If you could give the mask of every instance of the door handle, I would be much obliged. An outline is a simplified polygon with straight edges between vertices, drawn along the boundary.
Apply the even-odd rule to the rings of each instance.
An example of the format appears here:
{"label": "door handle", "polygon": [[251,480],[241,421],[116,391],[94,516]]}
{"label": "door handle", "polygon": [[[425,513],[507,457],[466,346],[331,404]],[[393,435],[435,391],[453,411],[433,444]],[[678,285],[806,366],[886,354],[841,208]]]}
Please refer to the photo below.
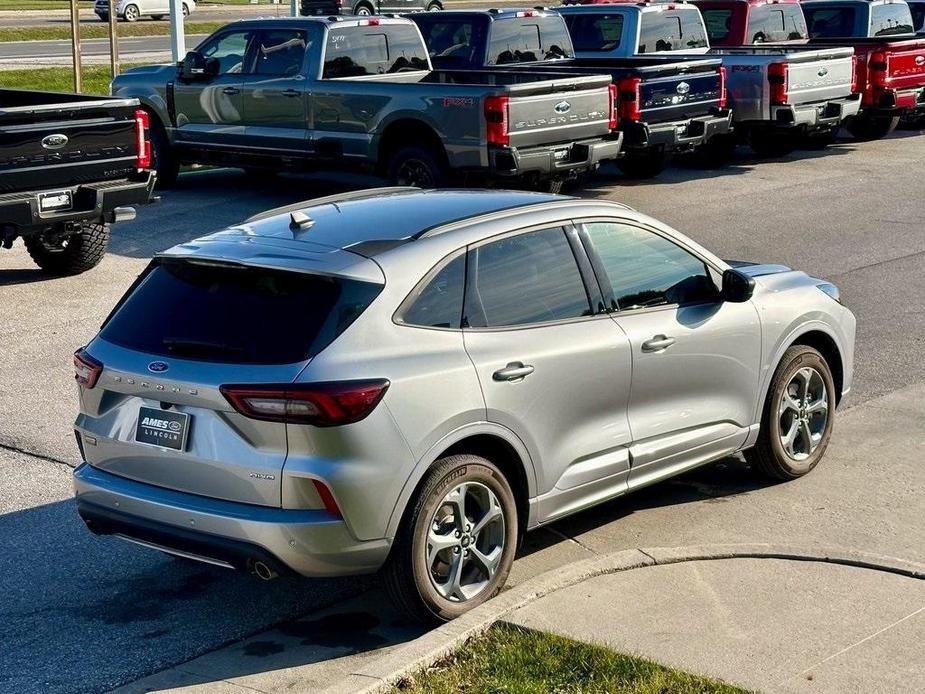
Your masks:
{"label": "door handle", "polygon": [[240,89],[233,87],[225,87],[222,91],[223,94],[231,96],[232,95],[236,95],[240,93]]}
{"label": "door handle", "polygon": [[658,352],[666,349],[675,343],[675,338],[659,334],[642,343],[642,352]]}
{"label": "door handle", "polygon": [[506,367],[493,373],[493,380],[498,381],[518,381],[533,373],[535,369],[533,365],[525,365],[521,362],[509,362]]}
{"label": "door handle", "polygon": [[295,89],[287,89],[283,91],[282,90],[281,94],[286,97],[290,97],[291,98],[300,96],[301,92]]}

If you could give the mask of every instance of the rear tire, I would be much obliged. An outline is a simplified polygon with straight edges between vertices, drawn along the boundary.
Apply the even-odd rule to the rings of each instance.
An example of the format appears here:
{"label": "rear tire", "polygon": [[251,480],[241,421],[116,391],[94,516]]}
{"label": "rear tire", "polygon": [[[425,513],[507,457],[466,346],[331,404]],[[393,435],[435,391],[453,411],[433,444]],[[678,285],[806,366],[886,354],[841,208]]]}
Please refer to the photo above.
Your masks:
{"label": "rear tire", "polygon": [[125,21],[130,23],[138,20],[140,16],[139,8],[135,5],[127,5],[123,12],[123,18]]}
{"label": "rear tire", "polygon": [[358,16],[370,16],[374,14],[373,7],[365,3],[361,3],[356,6],[354,10],[354,14]]}
{"label": "rear tire", "polygon": [[441,3],[437,2],[430,2],[426,7],[426,11],[430,12],[437,11],[442,11],[443,7]]}
{"label": "rear tire", "polygon": [[54,240],[47,234],[28,236],[24,240],[27,251],[35,263],[47,274],[59,276],[70,276],[80,274],[98,265],[104,256],[109,243],[111,232],[109,225],[101,223],[88,223],[83,226],[81,231],[59,240]]}
{"label": "rear tire", "polygon": [[864,115],[860,115],[853,118],[847,123],[846,128],[855,139],[862,141],[870,141],[880,139],[888,135],[894,131],[899,124],[900,119],[899,116],[889,117],[873,117]]}
{"label": "rear tire", "polygon": [[734,135],[717,135],[712,138],[693,153],[692,160],[695,164],[704,168],[719,168],[728,164],[734,155],[737,143]]}
{"label": "rear tire", "polygon": [[149,134],[152,148],[152,168],[157,172],[156,187],[162,190],[172,188],[176,183],[179,172],[180,165],[163,125],[157,116],[149,112],[150,120]]}
{"label": "rear tire", "polygon": [[617,166],[627,178],[642,179],[652,178],[660,174],[668,165],[670,158],[670,154],[661,149],[638,155],[628,154],[623,158],[617,160]]}
{"label": "rear tire", "polygon": [[[383,571],[385,586],[395,603],[416,620],[427,623],[450,621],[496,595],[504,585],[512,564],[518,540],[518,521],[514,497],[506,478],[496,466],[484,458],[472,455],[453,455],[438,461],[425,478],[402,523]],[[458,513],[462,499],[463,515]]]}
{"label": "rear tire", "polygon": [[448,180],[448,174],[440,156],[429,148],[417,146],[406,146],[398,149],[390,158],[387,165],[387,177],[391,185],[402,186],[414,186],[427,189],[444,187]]}
{"label": "rear tire", "polygon": [[834,418],[836,396],[834,383],[829,365],[818,351],[805,345],[793,345],[785,352],[774,374],[765,403],[759,436],[754,447],[745,451],[746,460],[765,476],[780,480],[791,480],[805,475],[815,467],[823,456],[831,436]]}

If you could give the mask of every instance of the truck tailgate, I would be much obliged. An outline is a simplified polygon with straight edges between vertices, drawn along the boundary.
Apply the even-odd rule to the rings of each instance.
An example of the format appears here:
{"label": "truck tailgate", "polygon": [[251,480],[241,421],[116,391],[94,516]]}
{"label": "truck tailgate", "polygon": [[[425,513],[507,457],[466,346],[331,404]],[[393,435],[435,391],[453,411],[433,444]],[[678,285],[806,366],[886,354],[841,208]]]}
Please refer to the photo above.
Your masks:
{"label": "truck tailgate", "polygon": [[559,142],[568,142],[605,135],[610,132],[609,123],[613,99],[608,85],[570,92],[557,92],[536,95],[512,96],[509,102],[509,126],[510,144],[514,147],[526,147]]}
{"label": "truck tailgate", "polygon": [[99,182],[124,178],[135,171],[137,158],[137,138],[134,114],[138,101],[122,99],[85,100],[75,95],[0,90],[0,193],[63,188],[89,182]]}
{"label": "truck tailgate", "polygon": [[[925,85],[925,40],[893,42],[886,45],[882,54],[886,59],[886,78],[881,86],[896,90],[915,89]],[[878,52],[869,53],[867,69],[869,78],[879,66],[874,64],[874,58]]]}
{"label": "truck tailgate", "polygon": [[837,58],[825,58],[810,60],[788,60],[787,88],[788,102],[797,105],[802,103],[815,102],[847,97],[852,93],[854,66],[852,57],[841,57]]}
{"label": "truck tailgate", "polygon": [[640,87],[642,120],[651,123],[682,120],[705,115],[719,107],[722,88],[722,78],[718,69],[688,74],[650,77],[643,77]]}

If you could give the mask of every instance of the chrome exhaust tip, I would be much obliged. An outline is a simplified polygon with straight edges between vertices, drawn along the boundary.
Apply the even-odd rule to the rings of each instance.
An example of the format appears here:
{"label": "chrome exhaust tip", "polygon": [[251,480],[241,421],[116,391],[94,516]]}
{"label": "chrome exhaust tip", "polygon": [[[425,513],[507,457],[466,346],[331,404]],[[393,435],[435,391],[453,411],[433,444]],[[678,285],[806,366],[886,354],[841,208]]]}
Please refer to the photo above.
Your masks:
{"label": "chrome exhaust tip", "polygon": [[254,561],[252,564],[252,571],[261,579],[265,581],[269,581],[278,577],[278,573],[262,561]]}
{"label": "chrome exhaust tip", "polygon": [[127,222],[135,220],[136,216],[136,210],[132,207],[115,207],[112,212],[112,222],[115,223]]}

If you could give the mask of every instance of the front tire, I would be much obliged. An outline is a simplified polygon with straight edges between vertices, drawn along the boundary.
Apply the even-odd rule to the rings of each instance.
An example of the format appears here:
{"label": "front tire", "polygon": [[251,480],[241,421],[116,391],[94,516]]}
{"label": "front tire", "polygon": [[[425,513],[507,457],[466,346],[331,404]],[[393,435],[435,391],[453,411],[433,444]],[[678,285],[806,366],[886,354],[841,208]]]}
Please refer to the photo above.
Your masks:
{"label": "front tire", "polygon": [[139,8],[135,5],[129,5],[125,7],[123,14],[123,19],[127,22],[134,22],[138,20],[140,16]]}
{"label": "front tire", "polygon": [[475,455],[453,455],[438,461],[427,475],[400,528],[384,571],[385,586],[395,603],[415,619],[426,623],[452,620],[496,595],[504,585],[513,562],[519,531],[515,500],[507,480],[498,468],[488,460]]}
{"label": "front tire", "polygon": [[900,116],[888,117],[873,117],[864,115],[860,115],[853,118],[847,123],[846,128],[855,139],[862,141],[870,141],[880,139],[888,135],[893,132],[899,124],[900,120]]}
{"label": "front tire", "polygon": [[746,460],[765,475],[778,480],[791,480],[805,475],[815,467],[824,454],[832,433],[836,398],[834,382],[829,365],[819,351],[804,345],[793,345],[785,352],[773,377],[764,408],[759,436],[755,446],[745,452]]}
{"label": "front tire", "polygon": [[445,166],[437,153],[428,148],[416,146],[406,146],[397,150],[389,160],[387,167],[387,178],[392,185],[401,186],[414,186],[425,189],[445,187],[448,177]]}
{"label": "front tire", "polygon": [[70,276],[80,274],[98,265],[104,256],[110,240],[111,232],[109,225],[102,223],[86,223],[80,231],[63,238],[57,238],[49,234],[34,235],[24,238],[25,247],[33,260],[46,274],[60,276]]}

